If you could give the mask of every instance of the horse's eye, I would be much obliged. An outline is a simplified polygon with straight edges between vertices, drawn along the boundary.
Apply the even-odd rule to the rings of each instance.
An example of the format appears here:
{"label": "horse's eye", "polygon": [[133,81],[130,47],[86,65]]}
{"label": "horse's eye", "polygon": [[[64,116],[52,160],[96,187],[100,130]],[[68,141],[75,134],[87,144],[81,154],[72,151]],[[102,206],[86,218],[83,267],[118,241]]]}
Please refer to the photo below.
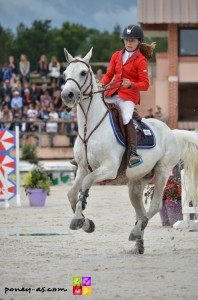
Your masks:
{"label": "horse's eye", "polygon": [[81,71],[80,75],[83,76],[87,75],[86,74],[86,71]]}

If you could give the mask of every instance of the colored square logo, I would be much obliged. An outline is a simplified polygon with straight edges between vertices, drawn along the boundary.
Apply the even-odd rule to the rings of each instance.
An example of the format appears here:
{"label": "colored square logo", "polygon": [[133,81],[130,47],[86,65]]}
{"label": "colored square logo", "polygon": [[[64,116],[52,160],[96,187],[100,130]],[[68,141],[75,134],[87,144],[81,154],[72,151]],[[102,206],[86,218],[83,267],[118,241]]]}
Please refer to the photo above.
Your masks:
{"label": "colored square logo", "polygon": [[72,282],[73,282],[73,286],[82,286],[82,277],[80,276],[76,277],[73,277]]}
{"label": "colored square logo", "polygon": [[73,295],[82,295],[82,286],[73,286]]}
{"label": "colored square logo", "polygon": [[91,286],[82,286],[82,295],[86,296],[91,295],[92,289],[91,291]]}
{"label": "colored square logo", "polygon": [[82,286],[91,286],[91,277],[85,276],[83,276],[82,279]]}

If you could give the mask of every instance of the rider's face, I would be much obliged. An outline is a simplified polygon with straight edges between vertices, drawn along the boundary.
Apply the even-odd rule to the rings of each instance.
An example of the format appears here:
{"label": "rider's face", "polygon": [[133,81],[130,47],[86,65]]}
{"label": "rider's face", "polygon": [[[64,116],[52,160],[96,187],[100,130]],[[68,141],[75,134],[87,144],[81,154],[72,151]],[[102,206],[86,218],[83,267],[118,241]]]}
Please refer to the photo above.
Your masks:
{"label": "rider's face", "polygon": [[124,44],[127,51],[134,51],[137,47],[140,42],[138,39],[130,39],[126,38],[128,39],[124,39]]}

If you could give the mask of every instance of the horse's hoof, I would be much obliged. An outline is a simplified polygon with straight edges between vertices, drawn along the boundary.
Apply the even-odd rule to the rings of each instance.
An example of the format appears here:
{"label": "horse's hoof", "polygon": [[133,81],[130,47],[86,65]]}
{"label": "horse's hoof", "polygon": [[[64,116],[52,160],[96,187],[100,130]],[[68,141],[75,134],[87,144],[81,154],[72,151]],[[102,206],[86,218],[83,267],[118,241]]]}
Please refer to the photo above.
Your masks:
{"label": "horse's hoof", "polygon": [[139,235],[135,235],[132,231],[129,236],[129,241],[134,241],[142,239],[141,238],[141,236]]}
{"label": "horse's hoof", "polygon": [[77,230],[82,228],[85,221],[85,219],[83,218],[79,219],[72,219],[71,223],[70,224],[70,229],[73,230]]}
{"label": "horse's hoof", "polygon": [[141,250],[136,244],[134,248],[131,252],[131,253],[136,255],[140,255],[144,254],[144,246]]}
{"label": "horse's hoof", "polygon": [[95,225],[93,221],[86,218],[82,228],[86,233],[91,233],[95,231]]}
{"label": "horse's hoof", "polygon": [[137,255],[142,254],[140,255],[144,254],[144,243],[143,239],[139,239],[138,241],[137,239],[134,249],[133,248],[132,253]]}

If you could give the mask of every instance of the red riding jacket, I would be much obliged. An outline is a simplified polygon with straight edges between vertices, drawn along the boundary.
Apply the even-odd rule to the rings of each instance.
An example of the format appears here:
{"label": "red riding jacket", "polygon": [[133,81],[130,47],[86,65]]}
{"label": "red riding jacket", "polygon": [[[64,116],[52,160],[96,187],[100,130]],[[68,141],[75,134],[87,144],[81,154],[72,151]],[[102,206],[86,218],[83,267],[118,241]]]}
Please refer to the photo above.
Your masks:
{"label": "red riding jacket", "polygon": [[[106,85],[113,79],[113,82],[122,79],[129,79],[131,82],[131,87],[127,89],[121,86],[121,87],[109,90],[105,92],[105,97],[109,97],[117,91],[119,97],[125,100],[131,101],[135,103],[135,104],[139,104],[140,100],[140,91],[144,91],[148,90],[149,86],[148,69],[147,61],[145,57],[141,53],[139,49],[127,60],[125,64],[122,63],[122,55],[125,50],[126,49],[122,49],[122,50],[115,52],[112,56],[107,72],[102,79],[101,82]],[[109,87],[112,88],[115,86],[119,86],[120,82],[115,82]]]}

